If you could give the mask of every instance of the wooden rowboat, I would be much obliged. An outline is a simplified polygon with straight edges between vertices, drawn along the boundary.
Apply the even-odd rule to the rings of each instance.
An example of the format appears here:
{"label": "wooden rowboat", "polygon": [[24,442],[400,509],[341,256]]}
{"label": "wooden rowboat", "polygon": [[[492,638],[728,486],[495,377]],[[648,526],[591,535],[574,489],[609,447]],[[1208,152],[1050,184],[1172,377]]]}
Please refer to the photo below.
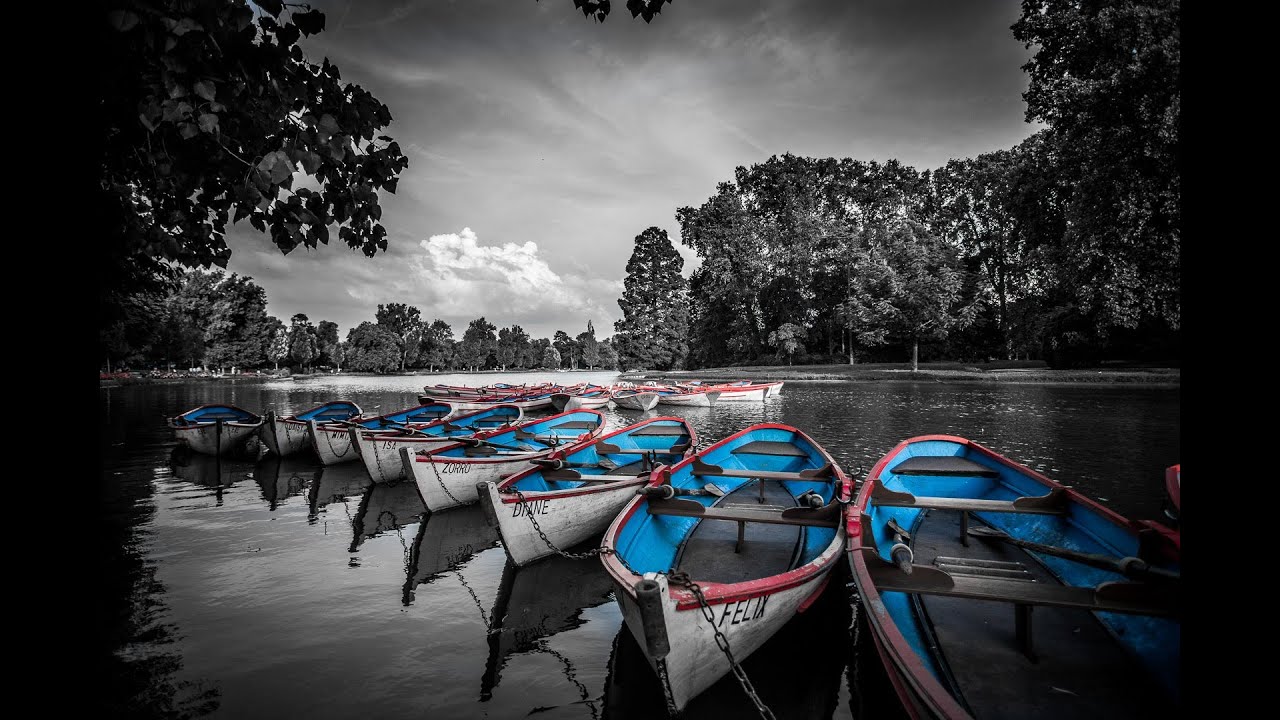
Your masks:
{"label": "wooden rowboat", "polygon": [[270,410],[265,413],[260,436],[268,450],[280,457],[286,457],[313,445],[309,430],[308,421],[320,423],[344,421],[362,414],[360,407],[352,401],[340,400],[322,404],[304,412],[283,417],[277,417],[274,410]]}
{"label": "wooden rowboat", "polygon": [[663,685],[668,702],[676,711],[731,670],[731,663],[719,644],[723,640],[739,663],[818,597],[842,555],[845,535],[838,498],[848,499],[853,486],[828,453],[801,431],[785,424],[755,424],[669,468],[654,470],[652,483],[620,513],[604,535],[602,561],[613,580],[624,619]]}
{"label": "wooden rowboat", "polygon": [[602,532],[627,502],[634,498],[637,489],[649,483],[649,474],[658,464],[671,466],[693,452],[697,434],[684,419],[658,416],[556,452],[543,459],[534,460],[531,467],[500,482],[484,481],[476,487],[488,520],[498,528],[510,560],[521,566],[555,553],[554,547],[565,549]]}
{"label": "wooden rowboat", "polygon": [[659,396],[654,392],[635,390],[619,390],[614,392],[611,399],[617,407],[634,410],[647,411],[653,408],[658,404]]}
{"label": "wooden rowboat", "polygon": [[877,462],[846,512],[849,562],[874,641],[892,684],[910,716],[948,719],[978,717],[1153,717],[1177,713],[1180,647],[1180,549],[1151,523],[1131,522],[1084,496],[967,439],[943,435],[928,435],[903,441]]}
{"label": "wooden rowboat", "polygon": [[320,424],[313,420],[308,422],[314,448],[323,464],[329,465],[356,460],[359,456],[359,448],[353,441],[347,428],[353,426],[374,430],[386,430],[405,427],[417,427],[429,424],[452,414],[457,410],[452,404],[444,402],[422,403],[414,407],[380,416]]}
{"label": "wooden rowboat", "polygon": [[208,455],[227,455],[242,451],[248,440],[258,434],[263,421],[262,417],[236,406],[219,404],[209,404],[200,406],[169,419],[168,423],[174,432],[175,439],[196,452]]}
{"label": "wooden rowboat", "polygon": [[402,446],[400,453],[407,477],[414,480],[428,509],[433,512],[443,509],[475,502],[478,498],[477,484],[483,481],[497,481],[527,468],[529,459],[545,457],[553,451],[599,435],[603,430],[606,420],[600,412],[593,410],[576,410],[525,423],[512,428],[482,433],[470,438],[459,438],[455,444],[413,452]]}
{"label": "wooden rowboat", "polygon": [[348,425],[347,430],[369,475],[375,483],[399,482],[405,478],[404,466],[399,453],[400,448],[406,447],[415,452],[456,442],[459,437],[471,437],[481,432],[489,431],[517,424],[523,417],[523,412],[518,406],[503,404],[440,419],[425,425],[402,426],[391,430],[367,430]]}
{"label": "wooden rowboat", "polygon": [[707,389],[692,389],[686,391],[664,390],[657,390],[659,405],[708,407],[715,403],[720,395],[719,391]]}
{"label": "wooden rowboat", "polygon": [[594,387],[580,392],[559,392],[551,395],[551,404],[557,413],[580,408],[595,409],[608,406],[612,394],[605,388]]}

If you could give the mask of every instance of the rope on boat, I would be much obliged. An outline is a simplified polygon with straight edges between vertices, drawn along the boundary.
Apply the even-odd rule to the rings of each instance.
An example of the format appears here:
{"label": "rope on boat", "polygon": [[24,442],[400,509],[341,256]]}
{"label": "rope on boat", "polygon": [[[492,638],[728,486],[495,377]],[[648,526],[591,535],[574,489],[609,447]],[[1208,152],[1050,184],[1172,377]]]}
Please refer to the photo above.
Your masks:
{"label": "rope on boat", "polygon": [[[731,670],[742,686],[744,691],[754,704],[761,716],[767,720],[776,720],[775,716],[758,695],[745,672],[733,656],[727,638],[719,629],[714,618],[714,614],[706,600],[701,588],[686,572],[676,571],[668,574],[669,582],[688,589],[695,597],[704,617],[710,625],[715,635],[716,644],[725,655],[729,662]],[[663,672],[664,685],[668,684]],[[666,691],[670,695],[669,687]]]}

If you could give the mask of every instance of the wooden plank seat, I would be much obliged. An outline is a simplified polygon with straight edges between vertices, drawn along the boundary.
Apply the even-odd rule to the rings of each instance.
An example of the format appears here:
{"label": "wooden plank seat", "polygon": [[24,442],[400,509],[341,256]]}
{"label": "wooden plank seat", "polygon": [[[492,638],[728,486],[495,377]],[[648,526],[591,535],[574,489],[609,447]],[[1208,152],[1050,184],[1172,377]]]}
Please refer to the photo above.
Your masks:
{"label": "wooden plank seat", "polygon": [[1015,603],[1019,605],[1032,605],[1077,608],[1095,611],[1166,617],[1181,617],[1180,594],[1166,586],[1135,582],[1106,582],[1094,587],[1058,585],[1001,577],[987,577],[946,571],[925,565],[912,565],[909,574],[882,558],[872,549],[863,549],[864,555],[872,582],[879,592],[893,591]]}
{"label": "wooden plank seat", "polygon": [[715,476],[785,480],[808,480],[812,481],[829,479],[833,479],[833,468],[829,463],[820,468],[807,469],[797,472],[788,472],[740,469],[726,469],[722,467],[705,463],[699,458],[695,457],[692,464],[694,474],[702,476]]}
{"label": "wooden plank seat", "polygon": [[779,509],[747,504],[737,504],[724,507],[715,506],[707,507],[696,501],[677,499],[667,500],[651,499],[648,504],[649,515],[666,515],[692,517],[715,520],[821,527],[838,527],[841,515],[839,503],[831,503],[815,509],[800,507]]}
{"label": "wooden plank seat", "polygon": [[1053,488],[1046,495],[1020,497],[1010,501],[991,500],[976,498],[958,498],[919,496],[889,489],[881,482],[876,482],[872,494],[871,504],[883,507],[912,507],[926,509],[961,511],[960,532],[960,541],[963,546],[968,547],[969,512],[998,512],[1053,515],[1065,515],[1070,502],[1065,486]]}
{"label": "wooden plank seat", "polygon": [[670,448],[653,448],[649,449],[635,448],[622,448],[606,441],[598,441],[595,445],[597,455],[614,454],[621,454],[646,455],[652,453],[660,455],[677,454],[681,454],[688,449],[687,435],[685,434],[686,442],[672,445]]}
{"label": "wooden plank seat", "polygon": [[629,434],[636,436],[687,436],[687,432],[682,426],[676,425],[661,425],[651,424]]}
{"label": "wooden plank seat", "polygon": [[747,443],[732,450],[731,454],[754,454],[776,456],[808,457],[808,454],[793,444],[785,442],[757,440]]}
{"label": "wooden plank seat", "polygon": [[890,470],[893,474],[919,476],[959,476],[998,477],[999,473],[993,469],[959,456],[917,456],[906,459]]}
{"label": "wooden plank seat", "polygon": [[550,427],[551,430],[560,429],[567,429],[590,430],[597,427],[598,423],[582,420],[576,420],[559,423]]}

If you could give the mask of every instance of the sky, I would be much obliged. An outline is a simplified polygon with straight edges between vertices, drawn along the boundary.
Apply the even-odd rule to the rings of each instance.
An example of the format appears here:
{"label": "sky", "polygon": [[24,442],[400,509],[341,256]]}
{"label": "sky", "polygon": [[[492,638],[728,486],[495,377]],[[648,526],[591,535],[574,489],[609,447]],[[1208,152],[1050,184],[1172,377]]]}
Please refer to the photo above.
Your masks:
{"label": "sky", "polygon": [[326,14],[326,31],[300,42],[309,61],[337,63],[344,81],[361,85],[389,107],[394,121],[385,129],[410,159],[395,193],[380,196],[390,249],[371,259],[334,239],[332,244],[283,254],[245,221],[228,228],[229,271],[249,276],[267,291],[269,313],[287,322],[296,313],[337,323],[341,337],[387,302],[416,305],[425,319],[449,321],[459,339],[470,320],[482,316],[499,328],[519,323],[532,337],[551,337],[557,329],[576,337],[592,321],[598,338],[608,337],[622,314],[617,303],[636,236],[652,225],[666,231],[692,273],[697,256],[680,242],[677,208],[702,205],[736,170],[787,152],[802,156],[902,162],[921,170],[1015,145],[1041,127],[1024,121],[1026,74],[1021,68],[1035,52],[1014,39],[1009,28],[1019,17],[1019,0],[674,0],[649,24],[631,17],[620,0],[604,24],[584,17],[571,0],[428,0],[399,2],[307,0]]}

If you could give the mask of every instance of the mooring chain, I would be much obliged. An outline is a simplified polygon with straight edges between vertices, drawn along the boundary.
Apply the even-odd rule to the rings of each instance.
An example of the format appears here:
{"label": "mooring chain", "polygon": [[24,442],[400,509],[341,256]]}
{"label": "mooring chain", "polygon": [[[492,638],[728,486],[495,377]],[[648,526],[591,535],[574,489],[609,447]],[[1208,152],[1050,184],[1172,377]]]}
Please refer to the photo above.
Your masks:
{"label": "mooring chain", "polygon": [[455,569],[454,572],[458,578],[461,585],[465,588],[472,598],[481,615],[482,620],[486,628],[486,634],[490,635],[501,631],[494,629],[477,595],[467,582],[461,573],[460,569]]}
{"label": "mooring chain", "polygon": [[570,553],[559,548],[552,542],[541,528],[533,514],[532,509],[528,506],[527,501],[522,492],[514,486],[511,490],[517,497],[518,505],[522,507],[525,515],[530,521],[542,540],[553,552],[570,559],[585,559],[599,555],[614,554],[614,549],[602,546],[580,553]]}
{"label": "mooring chain", "polygon": [[578,688],[582,700],[591,711],[593,719],[598,717],[598,712],[589,696],[589,692],[585,685],[576,678],[576,670],[571,660],[557,651],[551,648],[545,638],[539,643],[540,651],[548,654],[560,661],[565,666],[565,677]]}
{"label": "mooring chain", "polygon": [[760,715],[768,720],[775,720],[774,714],[764,703],[755,690],[746,674],[732,654],[727,637],[720,630],[715,621],[714,614],[705,598],[701,587],[684,572],[673,572],[668,575],[668,580],[689,590],[695,596],[704,617],[714,631],[716,643],[729,661],[731,670],[742,686],[745,692],[755,705]]}
{"label": "mooring chain", "polygon": [[429,459],[428,462],[430,464],[436,479],[441,488],[450,499],[457,505],[462,505],[463,503],[449,491],[443,482],[439,472],[434,461]]}
{"label": "mooring chain", "polygon": [[859,614],[861,599],[856,584],[851,580],[847,586],[850,591],[851,617],[850,629],[852,633],[851,648],[851,676],[850,683],[852,687],[859,688],[858,699],[858,705],[859,709],[858,718],[864,717],[863,708],[863,697],[861,693],[859,658],[859,641],[860,637]]}
{"label": "mooring chain", "polygon": [[674,699],[670,684],[665,658],[658,658],[656,661],[657,672],[663,690],[666,706],[668,717],[675,717],[679,714]]}

